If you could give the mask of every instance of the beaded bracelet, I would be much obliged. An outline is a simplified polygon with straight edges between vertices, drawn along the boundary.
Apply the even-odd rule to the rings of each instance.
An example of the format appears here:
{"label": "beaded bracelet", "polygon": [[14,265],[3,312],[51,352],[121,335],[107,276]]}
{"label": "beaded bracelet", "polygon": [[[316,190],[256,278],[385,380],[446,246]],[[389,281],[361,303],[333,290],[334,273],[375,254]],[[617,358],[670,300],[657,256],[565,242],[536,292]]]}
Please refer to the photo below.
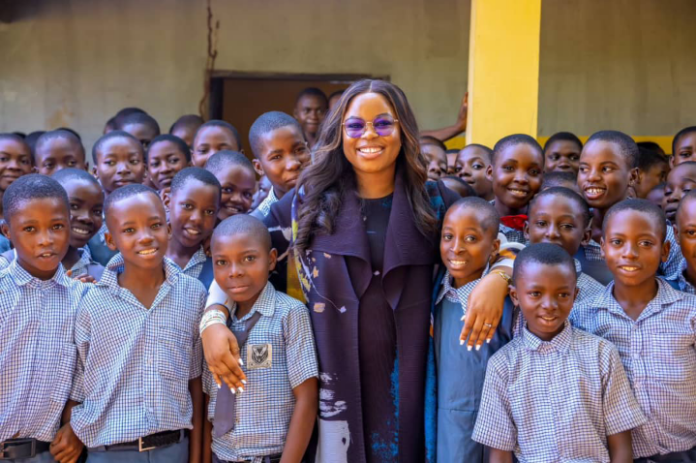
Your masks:
{"label": "beaded bracelet", "polygon": [[205,329],[212,325],[216,324],[220,324],[227,325],[227,320],[225,314],[219,310],[210,310],[205,312],[201,320],[199,327],[199,331],[201,335]]}

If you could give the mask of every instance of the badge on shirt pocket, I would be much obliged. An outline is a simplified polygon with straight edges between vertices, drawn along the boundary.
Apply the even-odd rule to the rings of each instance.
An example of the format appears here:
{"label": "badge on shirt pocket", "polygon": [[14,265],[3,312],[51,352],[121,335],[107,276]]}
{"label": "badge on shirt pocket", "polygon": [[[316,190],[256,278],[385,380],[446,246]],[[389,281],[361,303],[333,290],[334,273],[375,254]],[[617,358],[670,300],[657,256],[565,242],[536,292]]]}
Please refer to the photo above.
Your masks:
{"label": "badge on shirt pocket", "polygon": [[249,344],[247,351],[247,368],[252,369],[258,369],[271,368],[272,364],[272,344]]}

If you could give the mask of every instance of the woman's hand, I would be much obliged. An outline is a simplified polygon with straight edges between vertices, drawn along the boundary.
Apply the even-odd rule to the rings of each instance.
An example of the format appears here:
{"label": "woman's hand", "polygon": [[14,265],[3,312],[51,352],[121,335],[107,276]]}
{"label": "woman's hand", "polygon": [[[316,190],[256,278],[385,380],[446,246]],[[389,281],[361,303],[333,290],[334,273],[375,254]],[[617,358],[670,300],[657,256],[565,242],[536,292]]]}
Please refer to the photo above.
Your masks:
{"label": "woman's hand", "polygon": [[467,349],[471,350],[475,345],[478,350],[484,341],[489,342],[493,336],[502,317],[505,299],[508,294],[508,283],[498,274],[489,272],[475,287],[468,299],[466,315],[463,319],[465,323],[460,335],[460,344],[464,344],[468,337]]}
{"label": "woman's hand", "polygon": [[246,385],[246,376],[240,367],[243,363],[240,357],[240,350],[236,338],[228,328],[222,324],[214,324],[207,327],[203,332],[201,336],[205,358],[209,368],[218,387],[221,387],[223,382],[230,388],[234,390],[244,389]]}

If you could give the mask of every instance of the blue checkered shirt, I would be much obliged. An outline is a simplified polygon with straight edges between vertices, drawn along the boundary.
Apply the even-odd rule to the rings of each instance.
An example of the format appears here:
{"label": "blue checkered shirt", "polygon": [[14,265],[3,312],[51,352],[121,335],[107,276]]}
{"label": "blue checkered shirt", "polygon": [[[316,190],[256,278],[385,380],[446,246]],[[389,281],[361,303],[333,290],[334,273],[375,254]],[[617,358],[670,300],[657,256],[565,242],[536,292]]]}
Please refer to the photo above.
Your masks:
{"label": "blue checkered shirt", "polygon": [[602,295],[574,309],[571,315],[571,322],[576,326],[609,340],[617,347],[638,402],[649,419],[648,423],[633,431],[633,458],[645,457],[690,449],[696,445],[696,297],[673,289],[663,280],[658,278],[658,293],[635,321],[627,316],[612,294],[614,283],[610,283]]}
{"label": "blue checkered shirt", "polygon": [[452,283],[453,279],[448,269],[442,280],[441,287],[436,301],[436,305],[440,303],[445,297],[452,302],[459,303],[461,306],[463,311],[462,316],[466,315],[466,311],[470,294],[483,277],[484,278],[489,272],[490,265],[487,265],[482,273],[480,278],[458,288],[453,288]]}
{"label": "blue checkered shirt", "polygon": [[[262,456],[282,453],[295,404],[293,389],[307,380],[318,376],[318,365],[309,314],[305,305],[296,299],[276,291],[270,282],[265,288],[248,314],[240,320],[232,318],[232,329],[242,331],[247,320],[257,311],[263,314],[251,331],[247,341],[241,350],[247,381],[246,391],[236,397],[236,424],[233,430],[219,438],[213,437],[212,450],[221,460],[234,461],[251,459],[256,463],[261,463]],[[271,344],[271,365],[263,368],[252,368],[253,362],[249,355],[248,346],[261,346]],[[206,367],[203,374],[203,391],[209,395],[208,419],[213,423],[216,398],[218,389]],[[231,313],[236,309],[232,303]],[[231,307],[228,301],[225,306]]]}
{"label": "blue checkered shirt", "polygon": [[479,412],[472,439],[492,448],[514,452],[520,462],[610,462],[606,436],[629,430],[644,423],[646,419],[632,393],[616,348],[606,340],[574,328],[567,323],[564,330],[549,342],[544,342],[524,328],[523,334],[503,347],[489,360]]}
{"label": "blue checkered shirt", "polygon": [[249,214],[261,220],[265,219],[269,215],[270,211],[272,205],[279,201],[274,192],[274,188],[271,187],[267,196],[259,205],[254,211]]}
{"label": "blue checkered shirt", "polygon": [[60,424],[61,414],[68,399],[73,382],[76,367],[77,351],[74,340],[75,315],[80,301],[88,286],[68,278],[61,265],[51,279],[43,281],[33,277],[15,261],[0,272],[0,372],[0,443],[12,437],[33,438],[47,442],[53,441]]}
{"label": "blue checkered shirt", "polygon": [[504,235],[508,242],[513,242],[518,243],[526,245],[527,241],[524,235],[524,231],[519,230],[500,224],[499,227],[499,233]]}
{"label": "blue checkered shirt", "polygon": [[687,265],[685,258],[682,262],[681,271],[680,271],[676,282],[679,290],[686,293],[691,294],[696,294],[696,290],[692,284],[685,278],[686,269]]}
{"label": "blue checkered shirt", "polygon": [[[100,278],[103,271],[103,267],[92,259],[91,253],[88,246],[78,249],[79,259],[70,270],[73,277],[79,276],[85,274],[89,274],[98,280]],[[4,255],[0,254],[0,269],[9,266],[12,261],[16,260],[16,251],[12,249],[12,259],[10,260]]]}
{"label": "blue checkered shirt", "polygon": [[[191,258],[183,269],[177,266],[185,275],[198,279],[200,275],[205,263],[208,258],[202,245]],[[171,262],[175,265],[177,263]]]}
{"label": "blue checkered shirt", "polygon": [[161,431],[192,428],[192,401],[189,391],[189,380],[200,377],[202,366],[202,348],[198,330],[207,292],[199,281],[182,274],[170,259],[164,259],[165,279],[150,309],[143,306],[130,291],[119,286],[117,277],[124,270],[122,257],[119,253],[111,261],[100,281],[85,298],[78,312],[75,330],[79,370],[70,398],[83,403],[73,408],[71,425],[78,437],[89,448],[131,441]]}
{"label": "blue checkered shirt", "polygon": [[[667,261],[660,264],[659,275],[669,280],[676,280],[681,270],[683,259],[680,246],[674,234],[672,225],[668,220],[666,230],[666,241],[670,241],[670,249]],[[584,246],[586,258],[593,261],[603,261],[600,244],[591,239],[588,244]]]}

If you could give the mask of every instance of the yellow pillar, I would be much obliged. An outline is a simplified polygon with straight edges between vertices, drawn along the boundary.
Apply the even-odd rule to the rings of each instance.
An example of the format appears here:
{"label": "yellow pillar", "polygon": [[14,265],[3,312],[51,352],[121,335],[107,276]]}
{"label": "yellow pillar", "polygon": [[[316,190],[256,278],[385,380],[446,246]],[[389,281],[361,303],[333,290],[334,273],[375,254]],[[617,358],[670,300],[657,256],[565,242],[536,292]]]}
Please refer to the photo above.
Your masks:
{"label": "yellow pillar", "polygon": [[472,0],[468,83],[469,99],[469,115],[467,131],[467,143],[478,143],[492,147],[501,137],[515,133],[523,133],[537,137],[540,36],[541,10],[541,0]]}

